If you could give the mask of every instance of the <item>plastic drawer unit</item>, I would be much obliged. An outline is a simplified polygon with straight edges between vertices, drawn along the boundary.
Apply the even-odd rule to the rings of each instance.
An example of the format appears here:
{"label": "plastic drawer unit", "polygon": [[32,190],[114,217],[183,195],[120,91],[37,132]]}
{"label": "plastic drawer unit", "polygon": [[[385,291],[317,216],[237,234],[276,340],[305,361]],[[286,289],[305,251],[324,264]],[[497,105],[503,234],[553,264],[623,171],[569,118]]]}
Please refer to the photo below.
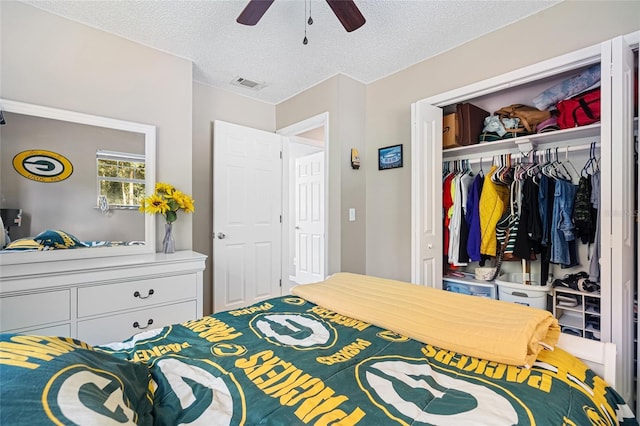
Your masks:
{"label": "plastic drawer unit", "polygon": [[492,282],[476,280],[474,278],[466,277],[463,278],[446,276],[443,279],[443,289],[448,291],[493,299],[497,299],[497,294],[496,285]]}

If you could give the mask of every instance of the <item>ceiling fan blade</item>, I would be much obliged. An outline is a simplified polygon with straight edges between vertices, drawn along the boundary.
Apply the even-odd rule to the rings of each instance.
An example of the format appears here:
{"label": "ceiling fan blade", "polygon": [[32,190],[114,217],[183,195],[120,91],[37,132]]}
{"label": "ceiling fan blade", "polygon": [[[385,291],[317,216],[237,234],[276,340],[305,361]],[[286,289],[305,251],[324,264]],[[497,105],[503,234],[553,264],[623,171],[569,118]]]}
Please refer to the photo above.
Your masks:
{"label": "ceiling fan blade", "polygon": [[251,26],[256,25],[274,1],[275,0],[250,0],[249,2],[238,17],[236,21],[241,24]]}
{"label": "ceiling fan blade", "polygon": [[326,0],[329,5],[348,33],[362,27],[366,21],[353,0]]}

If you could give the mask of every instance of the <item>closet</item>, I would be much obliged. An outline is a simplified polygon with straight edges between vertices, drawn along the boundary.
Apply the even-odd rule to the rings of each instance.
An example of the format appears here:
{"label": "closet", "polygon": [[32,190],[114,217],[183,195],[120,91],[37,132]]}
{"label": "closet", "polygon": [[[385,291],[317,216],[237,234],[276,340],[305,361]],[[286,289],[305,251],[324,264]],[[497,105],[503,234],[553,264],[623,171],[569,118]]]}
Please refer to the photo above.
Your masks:
{"label": "closet", "polygon": [[[600,258],[601,340],[614,342],[617,346],[617,389],[629,403],[633,402],[635,365],[634,354],[635,338],[633,304],[636,285],[635,194],[634,134],[638,127],[633,108],[634,82],[636,78],[639,31],[457,89],[421,100],[412,105],[412,282],[442,289],[443,277],[443,221],[442,180],[443,162],[462,160],[484,164],[495,156],[521,156],[534,151],[551,150],[562,158],[567,155],[574,161],[579,172],[583,165],[580,158],[588,159],[592,144],[597,144],[601,178],[601,203],[599,221],[601,231]],[[531,99],[544,90],[595,64],[601,64],[601,121],[592,125],[442,150],[443,115],[454,111],[457,103],[468,102],[490,112],[511,104],[519,103],[532,105]]]}

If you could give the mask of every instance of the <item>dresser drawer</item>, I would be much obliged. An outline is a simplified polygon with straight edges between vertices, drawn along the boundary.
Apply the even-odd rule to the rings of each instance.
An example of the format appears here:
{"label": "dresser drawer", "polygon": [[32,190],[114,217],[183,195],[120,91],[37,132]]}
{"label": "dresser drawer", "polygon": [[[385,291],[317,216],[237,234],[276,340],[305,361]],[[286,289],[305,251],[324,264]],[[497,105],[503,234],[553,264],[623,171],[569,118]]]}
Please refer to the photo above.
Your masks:
{"label": "dresser drawer", "polygon": [[42,325],[70,320],[70,289],[54,291],[12,296],[4,297],[0,297],[0,331],[7,331]]}
{"label": "dresser drawer", "polygon": [[160,328],[164,326],[182,322],[196,318],[197,306],[196,300],[119,314],[105,317],[81,321],[78,322],[78,338],[92,345],[103,344],[124,340],[133,335],[146,329]]}
{"label": "dresser drawer", "polygon": [[195,299],[197,295],[197,277],[195,273],[186,275],[164,277],[88,287],[82,287],[78,289],[78,318],[125,310],[137,309],[159,304],[188,299]]}
{"label": "dresser drawer", "polygon": [[20,330],[19,333],[32,335],[53,336],[66,337],[71,336],[70,323],[67,323],[54,326],[47,326],[32,328],[25,330]]}

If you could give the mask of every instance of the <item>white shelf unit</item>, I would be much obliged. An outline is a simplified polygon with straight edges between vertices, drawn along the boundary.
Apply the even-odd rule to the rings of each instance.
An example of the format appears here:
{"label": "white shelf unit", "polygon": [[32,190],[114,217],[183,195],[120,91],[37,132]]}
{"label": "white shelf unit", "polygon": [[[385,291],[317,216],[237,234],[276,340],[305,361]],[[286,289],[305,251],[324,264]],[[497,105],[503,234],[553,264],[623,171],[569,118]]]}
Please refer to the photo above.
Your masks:
{"label": "white shelf unit", "polygon": [[[588,293],[575,290],[556,287],[553,291],[553,315],[557,318],[563,332],[570,334],[579,333],[579,336],[595,340],[600,340],[600,333],[601,313],[600,309],[601,301],[601,296],[599,292]],[[576,306],[570,306],[564,305],[557,297],[560,295],[576,300]],[[571,333],[572,329],[576,333]]]}

